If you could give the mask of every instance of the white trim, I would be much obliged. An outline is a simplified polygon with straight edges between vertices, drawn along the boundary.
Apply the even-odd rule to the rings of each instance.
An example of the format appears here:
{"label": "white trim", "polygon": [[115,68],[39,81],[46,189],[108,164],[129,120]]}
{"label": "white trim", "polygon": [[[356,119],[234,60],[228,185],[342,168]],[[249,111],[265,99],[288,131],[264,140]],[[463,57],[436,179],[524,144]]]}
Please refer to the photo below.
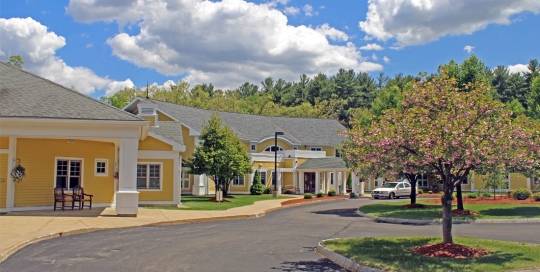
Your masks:
{"label": "white trim", "polygon": [[152,132],[149,131],[148,136],[155,138],[159,140],[168,144],[172,145],[173,149],[173,151],[178,151],[182,152],[186,151],[186,146],[164,137],[156,133]]}
{"label": "white trim", "polygon": [[[275,136],[271,136],[264,138],[258,141],[256,140],[251,140],[250,143],[257,143],[259,144],[263,142],[271,139],[275,139]],[[292,146],[295,145],[299,145],[299,143],[294,143],[292,142],[288,139],[284,137],[280,136],[277,137],[278,140],[282,140],[288,143]]]}
{"label": "white trim", "polygon": [[243,178],[243,180],[244,184],[242,185],[234,185],[234,177],[233,180],[231,180],[231,187],[245,187],[246,185],[246,180],[245,175],[239,175],[238,177],[242,176]]}
{"label": "white trim", "polygon": [[137,101],[142,101],[142,98],[138,97],[137,97],[129,103],[123,108],[121,109],[124,111],[126,111],[127,108],[131,106],[131,105]]}
{"label": "white trim", "polygon": [[171,115],[170,115],[162,110],[158,108],[157,107],[157,111],[161,112],[161,113],[177,122],[179,121],[181,120],[179,120]]}
{"label": "white trim", "polygon": [[[137,191],[140,192],[147,191],[154,192],[159,191],[163,191],[163,170],[164,172],[163,166],[163,162],[152,162],[139,161],[137,162],[137,166],[140,165],[160,165],[160,187],[159,189],[139,189],[137,184],[136,183]],[[146,179],[147,179],[146,184],[147,188],[148,188],[149,176],[150,170],[149,172],[149,167],[147,167],[147,175]],[[138,179],[137,174],[136,177]]]}
{"label": "white trim", "polygon": [[[54,189],[57,185],[57,164],[58,160],[68,160],[68,174],[66,182],[66,186],[69,186],[69,182],[70,172],[71,165],[70,164],[71,160],[75,160],[73,161],[79,160],[81,161],[80,182],[79,186],[84,188],[84,158],[70,157],[55,156],[54,177],[53,183],[53,187]],[[66,192],[71,192],[73,188],[68,188],[70,189],[65,189]]]}
{"label": "white trim", "polygon": [[17,138],[15,137],[9,137],[9,144],[8,163],[7,167],[8,167],[7,181],[6,188],[6,207],[7,209],[12,208],[14,207],[15,185],[11,176],[10,172],[16,162],[17,154]]}
{"label": "white trim", "polygon": [[[109,161],[108,159],[96,158],[94,162],[94,176],[108,176]],[[97,173],[97,163],[100,162],[105,162],[105,173]]]}
{"label": "white trim", "polygon": [[339,159],[340,158],[342,157],[342,154],[337,151],[340,150],[336,147],[335,149],[334,147],[334,157],[338,157],[338,156],[335,156],[339,154]]}
{"label": "white trim", "polygon": [[181,203],[180,202],[180,198],[181,190],[180,188],[181,184],[180,185],[181,180],[180,175],[181,171],[180,166],[181,162],[179,158],[179,156],[178,156],[174,159],[173,164],[173,201],[177,204]]}
{"label": "white trim", "polygon": [[268,173],[269,169],[256,169],[259,171],[259,175],[260,174],[264,172],[265,174],[265,183],[262,183],[262,178],[261,179],[261,184],[264,186],[262,187],[267,187],[268,185]]}
{"label": "white trim", "polygon": [[136,125],[137,126],[148,125],[150,122],[146,120],[129,121],[113,120],[100,120],[78,119],[69,119],[47,118],[34,118],[12,117],[0,117],[0,121],[3,123],[22,123],[20,122],[29,123],[38,123],[42,124],[47,123],[72,124],[79,124],[83,123],[86,124],[109,125],[120,126],[118,125],[132,126]]}
{"label": "white trim", "polygon": [[[271,146],[267,146],[262,152],[267,153],[273,153],[276,151],[266,151],[266,149],[271,148],[277,145],[269,145]],[[286,150],[285,149],[278,145],[277,144],[278,150],[278,152],[282,152]],[[282,150],[279,150],[280,149]]]}
{"label": "white trim", "polygon": [[[180,178],[181,186],[181,190],[190,190],[191,188],[191,181],[190,177],[191,175],[187,172],[188,168],[186,167],[180,167],[181,171]],[[187,174],[188,187],[183,187],[183,183],[186,179],[183,176],[185,170]]]}
{"label": "white trim", "polygon": [[0,149],[0,154],[9,154],[9,149]]}
{"label": "white trim", "polygon": [[257,149],[257,144],[251,143],[250,144],[250,151],[256,151]]}
{"label": "white trim", "polygon": [[[46,210],[53,210],[55,206],[51,205],[49,206],[36,206],[20,207],[4,208],[0,208],[0,212],[20,212],[25,211]],[[95,208],[111,208],[115,207],[114,203],[92,203],[92,207]],[[61,212],[61,209],[58,205],[57,212],[59,208],[60,210]],[[68,205],[67,207],[66,205],[66,212],[68,209]],[[72,210],[70,209],[69,209],[70,212]]]}
{"label": "white trim", "polygon": [[137,158],[140,159],[176,159],[180,156],[178,151],[171,151],[151,150],[138,150],[137,153]]}

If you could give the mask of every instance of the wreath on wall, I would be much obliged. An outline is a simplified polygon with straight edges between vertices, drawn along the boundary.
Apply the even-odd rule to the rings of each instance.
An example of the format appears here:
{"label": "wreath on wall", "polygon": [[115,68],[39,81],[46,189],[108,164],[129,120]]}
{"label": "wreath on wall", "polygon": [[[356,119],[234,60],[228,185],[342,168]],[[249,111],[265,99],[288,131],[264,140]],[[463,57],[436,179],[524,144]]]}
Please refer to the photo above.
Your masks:
{"label": "wreath on wall", "polygon": [[14,182],[18,183],[22,182],[23,179],[26,178],[25,168],[22,166],[19,164],[13,168],[11,172],[11,176]]}

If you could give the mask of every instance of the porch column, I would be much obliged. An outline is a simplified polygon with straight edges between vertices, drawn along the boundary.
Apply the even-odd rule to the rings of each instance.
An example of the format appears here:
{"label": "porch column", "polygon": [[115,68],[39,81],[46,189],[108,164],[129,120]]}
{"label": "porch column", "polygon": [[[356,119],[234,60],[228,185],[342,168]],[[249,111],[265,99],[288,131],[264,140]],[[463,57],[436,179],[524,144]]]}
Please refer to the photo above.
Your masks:
{"label": "porch column", "polygon": [[10,210],[9,209],[14,207],[14,197],[15,185],[11,176],[11,171],[15,166],[16,164],[17,154],[16,150],[17,146],[17,138],[15,137],[9,137],[9,143],[7,172],[6,197],[6,209]]}
{"label": "porch column", "polygon": [[303,194],[304,194],[304,173],[303,171],[299,171],[299,185],[300,193]]}
{"label": "porch column", "polygon": [[328,193],[330,189],[330,184],[331,176],[330,172],[326,172],[324,173],[325,177],[325,194],[329,194]]}
{"label": "porch column", "polygon": [[299,188],[298,181],[297,177],[298,173],[296,170],[293,170],[293,186],[297,188]]}
{"label": "porch column", "polygon": [[341,180],[342,180],[341,194],[344,195],[346,195],[346,190],[347,176],[347,172],[342,172]]}
{"label": "porch column", "polygon": [[138,139],[120,139],[119,164],[119,189],[116,195],[116,215],[137,216],[138,212],[138,201],[139,193],[137,190],[137,168],[138,146]]}
{"label": "porch column", "polygon": [[282,189],[283,176],[283,172],[279,172],[279,167],[276,172],[276,179],[277,185],[278,195],[281,195]]}
{"label": "porch column", "polygon": [[205,189],[205,175],[194,175],[194,185],[192,190],[192,194],[195,195],[205,195],[206,190]]}
{"label": "porch column", "polygon": [[316,173],[315,178],[315,193],[321,192],[320,191],[320,172],[318,171],[314,172]]}
{"label": "porch column", "polygon": [[181,183],[181,157],[179,154],[174,160],[173,184],[173,202],[178,205],[182,204],[180,199],[181,197]]}
{"label": "porch column", "polygon": [[249,174],[248,175],[248,180],[249,178],[248,185],[249,183],[248,189],[251,188],[252,184],[253,185],[254,172]]}
{"label": "porch column", "polygon": [[337,193],[335,194],[340,194],[339,187],[339,185],[338,172],[334,170],[332,173],[333,177],[333,190]]}
{"label": "porch column", "polygon": [[351,171],[352,188],[351,188],[352,190],[352,194],[353,192],[355,196],[358,195],[358,181],[355,174]]}

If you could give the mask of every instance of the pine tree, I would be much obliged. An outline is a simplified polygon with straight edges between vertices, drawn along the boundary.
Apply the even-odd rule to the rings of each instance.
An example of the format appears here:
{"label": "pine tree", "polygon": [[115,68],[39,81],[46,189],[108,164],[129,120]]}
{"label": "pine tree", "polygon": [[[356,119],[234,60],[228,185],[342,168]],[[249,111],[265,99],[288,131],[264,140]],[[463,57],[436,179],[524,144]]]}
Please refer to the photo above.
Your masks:
{"label": "pine tree", "polygon": [[257,169],[254,175],[253,182],[253,183],[251,187],[250,188],[251,195],[261,195],[264,193],[264,189],[262,184],[261,181],[260,175]]}

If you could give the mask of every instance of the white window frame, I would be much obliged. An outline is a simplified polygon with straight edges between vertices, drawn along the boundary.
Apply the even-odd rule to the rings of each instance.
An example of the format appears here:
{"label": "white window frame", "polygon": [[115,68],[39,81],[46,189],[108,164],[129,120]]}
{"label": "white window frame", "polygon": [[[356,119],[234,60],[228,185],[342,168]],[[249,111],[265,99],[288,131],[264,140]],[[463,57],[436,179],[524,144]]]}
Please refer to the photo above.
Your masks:
{"label": "white window frame", "polygon": [[[57,174],[58,160],[66,160],[70,161],[72,160],[77,161],[81,161],[81,171],[80,182],[79,186],[84,187],[84,158],[70,157],[55,157],[54,172],[53,188],[56,188],[57,178]],[[67,184],[69,187],[69,177],[70,171],[68,167],[68,173]],[[72,188],[67,189],[63,188],[65,192],[72,192]]]}
{"label": "white window frame", "polygon": [[532,180],[532,184],[533,186],[536,185],[540,184],[540,177],[533,177]]}
{"label": "white window frame", "polygon": [[[108,159],[96,158],[94,164],[94,176],[108,176],[109,161]],[[105,164],[105,173],[98,173],[98,169],[97,164],[99,162],[104,162]]]}
{"label": "white window frame", "polygon": [[310,151],[323,151],[322,147],[310,147]]}
{"label": "white window frame", "polygon": [[[163,170],[164,172],[163,166],[163,162],[148,162],[140,161],[142,162],[137,162],[137,166],[140,165],[147,165],[147,178],[146,176],[147,182],[147,189],[141,189],[137,188],[138,191],[162,191],[163,189]],[[160,178],[159,176],[160,188],[158,189],[148,189],[149,175],[150,171],[149,170],[149,165],[160,165]]]}
{"label": "white window frame", "polygon": [[257,145],[255,144],[250,144],[250,151],[256,151],[257,149]]}
{"label": "white window frame", "polygon": [[340,157],[341,159],[342,155],[343,154],[339,153],[339,149],[337,148],[335,148],[335,157]]}
{"label": "white window frame", "polygon": [[[182,168],[181,175],[181,190],[190,189],[191,185],[190,178],[190,174],[188,172],[188,168]],[[188,186],[186,187],[184,187],[184,181],[187,181]],[[187,178],[183,176],[186,174],[187,174]]]}
{"label": "white window frame", "polygon": [[429,176],[426,174],[419,174],[420,177],[417,177],[417,187],[421,187],[425,188],[429,187]]}
{"label": "white window frame", "polygon": [[464,181],[462,181],[461,185],[469,185],[469,177],[466,177]]}
{"label": "white window frame", "polygon": [[[269,146],[263,150],[263,152],[272,153],[274,153],[274,151],[267,151],[265,150],[270,149],[276,145],[271,145]],[[277,149],[278,147],[278,152],[284,151],[286,149],[284,149],[280,146],[278,144]]]}
{"label": "white window frame", "polygon": [[[245,187],[246,182],[244,181],[246,180],[244,175],[242,175],[235,177],[231,182],[232,186],[237,187]],[[242,179],[243,183],[242,185],[236,185],[234,184],[236,179],[238,182],[240,179],[239,180],[240,176]]]}
{"label": "white window frame", "polygon": [[[262,183],[263,187],[267,187],[267,184],[268,180],[267,182],[268,177],[266,168],[265,170],[260,169],[262,170],[259,170],[259,172],[261,179],[261,185]],[[263,181],[262,174],[264,173],[264,184]]]}
{"label": "white window frame", "polygon": [[298,146],[293,146],[293,150],[298,150]]}

